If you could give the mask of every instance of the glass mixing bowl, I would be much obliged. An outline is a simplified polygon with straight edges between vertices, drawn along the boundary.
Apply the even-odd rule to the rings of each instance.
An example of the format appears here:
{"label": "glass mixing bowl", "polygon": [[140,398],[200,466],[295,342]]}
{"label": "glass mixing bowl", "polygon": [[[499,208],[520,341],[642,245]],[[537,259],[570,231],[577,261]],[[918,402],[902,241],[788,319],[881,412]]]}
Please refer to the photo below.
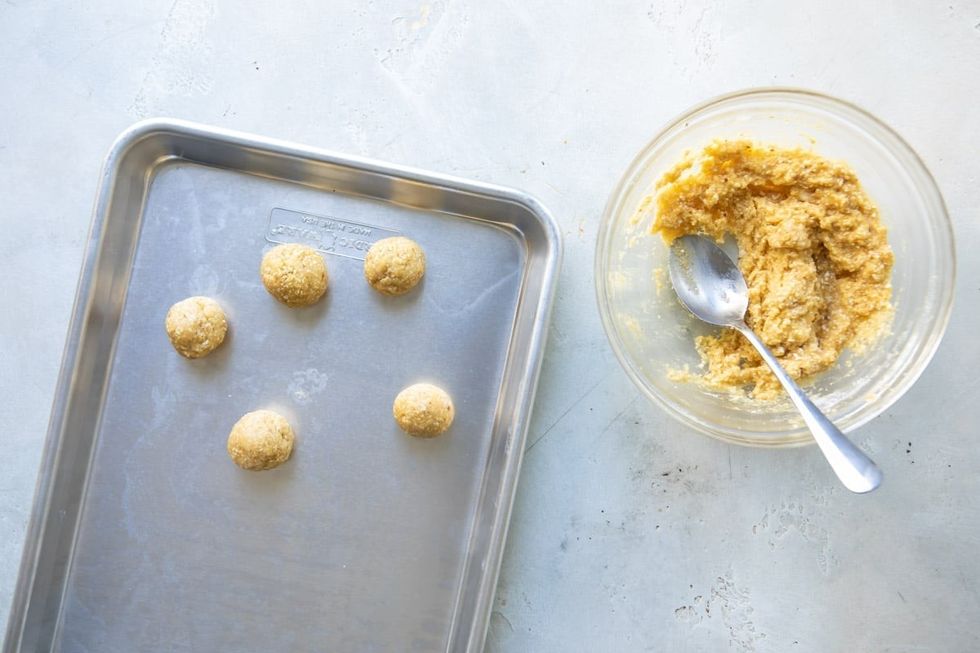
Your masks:
{"label": "glass mixing bowl", "polygon": [[677,301],[666,273],[667,248],[659,235],[650,235],[654,209],[642,210],[641,201],[653,191],[656,180],[688,151],[698,151],[712,140],[744,138],[780,146],[808,148],[827,158],[846,161],[857,173],[866,191],[879,207],[895,257],[892,279],[895,313],[889,332],[861,355],[845,352],[835,366],[803,384],[817,405],[845,432],[854,430],[885,411],[914,383],[933,355],[946,328],[951,309],[955,272],[953,232],[939,189],[923,163],[901,137],[870,114],[846,102],[813,92],[790,89],[757,89],[727,95],[697,106],[671,123],[639,153],[615,189],[606,208],[596,244],[595,278],[598,304],[605,331],[621,364],[638,387],[651,399],[683,423],[705,433],[734,443],[769,446],[791,446],[813,442],[808,431],[788,401],[758,402],[741,395],[711,391],[695,383],[677,382],[667,378],[669,369],[698,370],[700,359],[694,347],[694,336],[717,331],[693,318]]}

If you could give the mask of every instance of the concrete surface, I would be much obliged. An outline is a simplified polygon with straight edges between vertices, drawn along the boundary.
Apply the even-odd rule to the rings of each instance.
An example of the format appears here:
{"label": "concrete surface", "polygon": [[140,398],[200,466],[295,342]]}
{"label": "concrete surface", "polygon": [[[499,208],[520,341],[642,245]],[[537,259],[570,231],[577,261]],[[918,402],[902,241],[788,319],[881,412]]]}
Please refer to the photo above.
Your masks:
{"label": "concrete surface", "polygon": [[[9,606],[101,158],[116,134],[138,118],[161,115],[185,118],[519,187],[536,195],[560,218],[567,248],[553,327],[487,647],[491,651],[968,651],[980,649],[980,464],[977,363],[980,358],[978,166],[980,147],[980,2],[858,2],[789,3],[778,0],[727,3],[398,1],[284,2],[205,0],[50,2],[0,2],[0,261],[0,616]],[[737,88],[773,84],[809,87],[853,100],[893,125],[918,150],[940,183],[955,223],[960,259],[956,306],[945,342],[923,378],[893,409],[856,434],[887,472],[886,485],[874,495],[855,498],[839,488],[815,449],[769,452],[728,446],[688,432],[638,396],[611,354],[596,315],[591,267],[596,227],[608,193],[636,150],[667,120],[697,101]]]}

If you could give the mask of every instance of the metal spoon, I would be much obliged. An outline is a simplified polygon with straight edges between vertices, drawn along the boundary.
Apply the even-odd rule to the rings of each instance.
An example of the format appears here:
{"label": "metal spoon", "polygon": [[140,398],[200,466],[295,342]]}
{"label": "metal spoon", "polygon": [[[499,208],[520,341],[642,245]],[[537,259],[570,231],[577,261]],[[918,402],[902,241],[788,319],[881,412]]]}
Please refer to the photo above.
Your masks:
{"label": "metal spoon", "polygon": [[669,275],[675,291],[683,304],[698,318],[708,323],[737,329],[752,343],[780,381],[793,403],[799,411],[833,470],[846,488],[856,493],[870,492],[880,485],[883,475],[874,462],[850,441],[813,403],[782,367],[760,338],[743,322],[748,303],[748,290],[744,278],[735,262],[714,241],[702,236],[687,235],[676,239],[671,246],[669,265]]}

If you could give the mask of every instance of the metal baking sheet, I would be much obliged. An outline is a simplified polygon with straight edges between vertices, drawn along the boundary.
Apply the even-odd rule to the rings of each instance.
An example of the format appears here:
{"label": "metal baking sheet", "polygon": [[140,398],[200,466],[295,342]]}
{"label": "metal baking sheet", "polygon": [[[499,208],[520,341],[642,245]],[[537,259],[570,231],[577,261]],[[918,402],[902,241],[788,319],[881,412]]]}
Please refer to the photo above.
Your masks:
{"label": "metal baking sheet", "polygon": [[[155,120],[138,124],[122,135],[107,158],[53,412],[4,651],[126,652],[139,651],[475,651],[483,645],[539,369],[560,255],[560,237],[554,221],[538,202],[515,191],[178,121]],[[285,309],[264,292],[258,274],[259,259],[272,242],[307,241],[326,253],[332,283],[326,299],[308,309]],[[225,452],[226,433],[241,414],[264,406],[288,416],[298,435],[293,458],[277,470],[252,474],[236,468]],[[229,313],[230,337],[216,353],[194,362],[172,351],[162,325],[170,304],[195,293],[216,297]],[[420,290],[399,298],[381,297],[363,281],[362,258],[371,242],[396,232],[421,242],[429,262]],[[448,388],[457,406],[457,419],[448,434],[428,441],[400,434],[391,417],[391,400],[403,386],[424,379]]]}

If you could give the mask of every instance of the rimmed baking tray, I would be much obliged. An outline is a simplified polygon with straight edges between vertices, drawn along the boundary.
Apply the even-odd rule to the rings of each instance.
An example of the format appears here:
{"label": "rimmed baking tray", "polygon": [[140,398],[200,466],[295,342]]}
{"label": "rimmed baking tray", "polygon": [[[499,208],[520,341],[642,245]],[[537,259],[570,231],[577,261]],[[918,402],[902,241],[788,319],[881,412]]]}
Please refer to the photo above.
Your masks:
{"label": "rimmed baking tray", "polygon": [[[562,246],[554,220],[537,201],[517,191],[180,121],[154,120],[136,124],[118,139],[107,158],[53,410],[4,651],[140,652],[144,651],[474,651],[483,646],[541,360]],[[262,288],[257,265],[272,242],[310,243],[325,252],[332,281],[327,297],[313,308],[294,310],[277,304]],[[276,408],[291,420],[298,436],[294,457],[277,470],[258,473],[239,470],[225,454],[225,436],[240,414],[262,407]],[[230,335],[223,347],[204,359],[187,361],[171,350],[162,322],[170,304],[195,293],[217,298],[229,315]],[[404,297],[386,298],[373,291],[362,277],[362,258],[371,241],[398,232],[423,244],[429,265],[421,287]],[[448,434],[431,440],[414,439],[398,431],[391,417],[391,401],[401,388],[415,381],[434,381],[454,395],[458,417]]]}

